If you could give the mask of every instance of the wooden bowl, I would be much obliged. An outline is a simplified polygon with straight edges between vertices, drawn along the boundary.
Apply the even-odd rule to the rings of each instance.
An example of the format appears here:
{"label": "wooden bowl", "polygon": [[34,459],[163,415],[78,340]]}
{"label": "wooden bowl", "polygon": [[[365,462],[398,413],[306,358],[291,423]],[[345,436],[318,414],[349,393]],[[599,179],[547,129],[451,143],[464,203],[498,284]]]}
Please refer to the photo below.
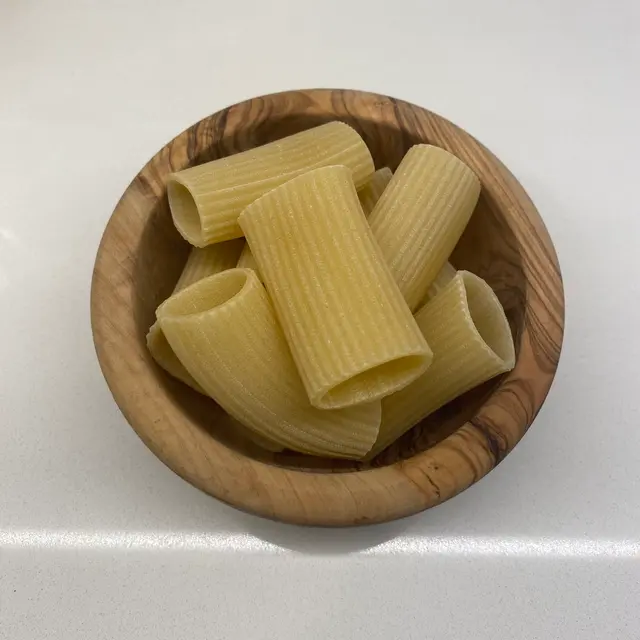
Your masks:
{"label": "wooden bowl", "polygon": [[[420,107],[382,95],[346,90],[303,90],[269,95],[239,103],[200,121],[176,137],[150,160],[127,188],[108,223],[99,248],[92,281],[91,314],[94,339],[102,371],[118,405],[139,436],[163,462],[190,483],[229,504],[266,517],[294,523],[337,526],[388,521],[432,507],[464,490],[494,468],[523,436],[542,405],[556,371],[562,342],[564,315],[563,290],[557,257],[541,218],[519,183],[494,155],[467,133],[444,119]],[[369,146],[377,166],[395,169],[406,151],[414,144],[427,142],[447,149],[473,168],[482,181],[482,195],[468,227],[451,260],[456,267],[471,270],[488,281],[504,304],[515,339],[517,359],[515,370],[464,395],[418,425],[369,464],[316,458],[289,452],[271,454],[258,449],[235,432],[233,420],[215,403],[168,376],[149,356],[144,337],[153,320],[155,309],[172,291],[190,249],[172,225],[166,197],[166,179],[170,172],[238,152],[332,120],[343,120],[357,129]]]}

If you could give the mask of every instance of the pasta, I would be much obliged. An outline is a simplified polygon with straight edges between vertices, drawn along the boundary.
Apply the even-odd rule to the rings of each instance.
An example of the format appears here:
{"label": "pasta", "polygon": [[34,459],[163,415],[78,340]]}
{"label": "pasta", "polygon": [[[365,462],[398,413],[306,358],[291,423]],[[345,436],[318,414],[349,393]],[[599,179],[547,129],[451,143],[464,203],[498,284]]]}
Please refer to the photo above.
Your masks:
{"label": "pasta", "polygon": [[[225,270],[234,267],[245,243],[243,239],[237,239],[203,248],[192,248],[182,272],[174,288],[174,294],[201,279],[205,277]],[[155,361],[170,374],[200,393],[205,393],[188,372],[173,352],[163,333],[159,324],[155,322],[148,331],[146,338],[148,348]]]}
{"label": "pasta", "polygon": [[170,174],[167,189],[173,224],[193,247],[171,297],[159,306],[146,340],[150,354],[163,369],[195,390],[214,399],[238,423],[236,427],[259,446],[273,452],[286,448],[310,455],[369,460],[429,414],[475,386],[515,367],[515,348],[504,309],[488,284],[468,271],[458,271],[447,261],[478,203],[481,185],[473,171],[448,151],[422,143],[411,147],[394,174],[387,166],[375,171],[371,154],[356,131],[342,122],[332,122],[235,155]]}
{"label": "pasta", "polygon": [[159,323],[156,321],[149,330],[146,337],[147,346],[152,356],[159,366],[161,367],[171,375],[200,393],[207,394],[192,377],[178,358],[173,351],[164,334]]}
{"label": "pasta", "polygon": [[244,239],[236,239],[202,248],[194,247],[191,251],[178,281],[174,289],[174,293],[203,278],[236,266],[238,259],[245,244]]}
{"label": "pasta", "polygon": [[366,216],[370,214],[386,187],[389,183],[393,175],[392,171],[387,166],[376,171],[371,177],[358,191],[358,196],[363,210]]}
{"label": "pasta", "polygon": [[311,406],[266,291],[252,270],[235,268],[204,279],[168,299],[157,309],[157,318],[173,351],[199,385],[231,415],[257,434],[291,449],[310,454],[359,459],[368,452],[377,437],[380,419],[380,402],[375,402],[339,410],[323,411]]}
{"label": "pasta", "polygon": [[[387,166],[376,171],[369,180],[358,192],[358,196],[364,212],[366,216],[370,215],[385,189],[389,183],[393,175],[392,171]],[[456,270],[449,262],[445,262],[428,289],[427,293],[418,306],[419,307],[437,294],[456,274]],[[246,245],[243,253],[250,253],[249,245]],[[250,263],[245,266],[252,266]]]}
{"label": "pasta", "polygon": [[[203,395],[207,395],[200,385],[195,381],[175,354],[167,340],[157,320],[150,329],[147,335],[147,345],[150,352],[155,361],[166,371],[176,378]],[[236,429],[242,430],[243,434],[250,440],[263,449],[273,452],[279,452],[283,450],[282,446],[245,428],[242,424],[237,424]]]}
{"label": "pasta", "polygon": [[382,403],[382,421],[378,439],[368,457],[376,455],[422,419],[451,400],[492,377],[511,370],[515,365],[515,350],[509,325],[503,309],[494,292],[484,280],[466,271],[460,271],[415,317],[434,353],[433,364],[420,378],[400,391],[384,399]]}
{"label": "pasta", "polygon": [[425,297],[419,306],[421,307],[434,297],[456,276],[456,269],[448,262],[446,262],[437,274],[428,289]]}
{"label": "pasta", "polygon": [[375,169],[367,146],[355,130],[342,122],[332,122],[253,149],[171,174],[168,183],[168,197],[174,224],[183,237],[192,244],[199,247],[243,236],[237,222],[238,216],[245,207],[263,194],[291,179],[314,168],[337,164],[345,165],[351,170],[354,182],[359,186],[366,182]]}
{"label": "pasta", "polygon": [[407,384],[424,372],[431,362],[432,354],[382,257],[361,209],[349,169],[341,165],[314,170],[296,178],[264,195],[244,210],[239,220],[273,302],[312,405],[323,409],[344,407],[382,398]]}
{"label": "pasta", "polygon": [[237,266],[239,268],[248,268],[253,269],[256,274],[261,281],[262,279],[258,265],[247,242],[245,245],[238,261]]}
{"label": "pasta", "polygon": [[371,228],[394,277],[410,308],[414,310],[425,297],[430,285],[449,256],[467,224],[479,197],[480,183],[477,177],[465,164],[445,150],[429,145],[420,144],[410,148],[369,217]]}

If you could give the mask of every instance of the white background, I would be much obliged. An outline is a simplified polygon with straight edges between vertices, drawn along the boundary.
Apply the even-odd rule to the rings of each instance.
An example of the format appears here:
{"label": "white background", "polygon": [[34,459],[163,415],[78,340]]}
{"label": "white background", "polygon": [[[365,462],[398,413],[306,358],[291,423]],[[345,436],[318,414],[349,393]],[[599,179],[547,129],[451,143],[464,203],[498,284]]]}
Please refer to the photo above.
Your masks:
{"label": "white background", "polygon": [[[639,267],[640,13],[636,0],[393,0],[326,0],[162,1],[0,0],[0,636],[3,640],[86,639],[390,639],[521,640],[637,638],[640,627],[640,341]],[[343,531],[299,529],[243,515],[196,491],[163,466],[141,443],[119,413],[98,369],[91,338],[88,297],[93,260],[106,220],[129,181],[156,150],[191,123],[236,101],[271,91],[320,86],[369,89],[409,100],[447,116],[482,140],[511,168],[536,202],[558,250],[566,288],[567,322],[562,360],[551,394],[526,438],[495,472],[460,496],[429,512],[390,525]]]}

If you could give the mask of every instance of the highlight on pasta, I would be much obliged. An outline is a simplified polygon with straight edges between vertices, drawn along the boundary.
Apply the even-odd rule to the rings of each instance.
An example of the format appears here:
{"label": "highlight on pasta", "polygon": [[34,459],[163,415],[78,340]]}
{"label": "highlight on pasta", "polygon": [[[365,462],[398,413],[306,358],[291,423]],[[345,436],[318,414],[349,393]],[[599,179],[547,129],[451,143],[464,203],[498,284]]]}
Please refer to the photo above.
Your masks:
{"label": "highlight on pasta", "polygon": [[369,461],[432,412],[472,388],[515,367],[515,350],[509,323],[498,298],[486,281],[467,271],[457,271],[449,259],[475,208],[482,185],[472,170],[448,151],[423,143],[410,148],[394,173],[388,166],[375,171],[372,156],[357,131],[344,123],[332,122],[265,145],[172,174],[167,185],[172,218],[179,233],[193,246],[171,296],[160,305],[147,335],[148,351],[162,369],[199,393],[209,396],[234,418],[246,437],[267,451],[291,450],[310,455]]}

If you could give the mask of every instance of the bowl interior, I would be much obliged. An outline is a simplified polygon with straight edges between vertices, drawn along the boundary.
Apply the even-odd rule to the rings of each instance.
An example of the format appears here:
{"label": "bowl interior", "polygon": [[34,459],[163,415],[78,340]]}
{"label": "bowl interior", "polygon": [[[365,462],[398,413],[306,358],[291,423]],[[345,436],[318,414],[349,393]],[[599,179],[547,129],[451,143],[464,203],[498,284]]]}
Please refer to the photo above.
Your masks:
{"label": "bowl interior", "polygon": [[[161,386],[184,411],[214,438],[244,455],[271,464],[292,469],[334,472],[348,472],[372,466],[384,466],[412,456],[437,444],[473,417],[501,379],[495,379],[457,399],[417,425],[370,463],[322,459],[286,451],[275,454],[263,451],[241,436],[234,427],[234,420],[211,400],[202,396],[169,376],[147,355],[149,367]],[[455,267],[472,271],[486,280],[494,289],[505,308],[513,332],[518,355],[525,310],[523,269],[518,243],[508,223],[508,212],[500,208],[483,188],[480,200],[469,224],[451,259]],[[172,292],[190,249],[174,228],[168,207],[165,187],[156,188],[153,194],[155,202],[151,215],[147,218],[135,261],[133,276],[135,294],[132,303],[138,340],[144,341],[146,333],[155,318],[155,309]],[[232,134],[218,136],[209,131],[206,119],[197,125],[195,140],[201,142],[188,147],[187,166],[192,166],[263,144],[335,119],[333,114],[303,112],[277,116],[265,116],[249,120]],[[363,137],[372,153],[377,168],[387,166],[394,170],[411,145],[425,142],[439,145],[439,141],[413,133],[409,127],[387,125],[367,115],[351,115],[339,117],[353,126]],[[171,170],[171,156],[160,152],[153,162],[167,164],[157,169],[163,175]]]}

